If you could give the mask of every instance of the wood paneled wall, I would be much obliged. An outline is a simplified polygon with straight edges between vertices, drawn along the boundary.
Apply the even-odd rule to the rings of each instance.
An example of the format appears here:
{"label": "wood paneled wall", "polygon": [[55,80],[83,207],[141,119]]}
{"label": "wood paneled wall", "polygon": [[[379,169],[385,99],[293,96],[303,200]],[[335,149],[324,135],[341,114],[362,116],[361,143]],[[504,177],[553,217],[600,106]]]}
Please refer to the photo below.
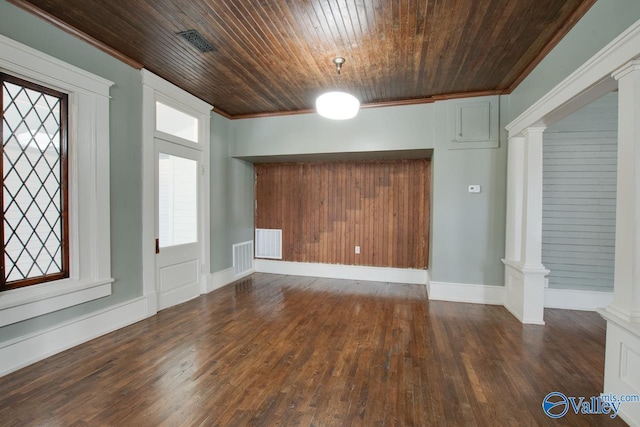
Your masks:
{"label": "wood paneled wall", "polygon": [[[256,164],[256,216],[255,220],[256,228],[283,229],[283,260],[288,261],[423,269],[427,268],[428,257],[429,223],[430,159],[411,160]],[[360,254],[355,254],[355,246],[360,246]]]}

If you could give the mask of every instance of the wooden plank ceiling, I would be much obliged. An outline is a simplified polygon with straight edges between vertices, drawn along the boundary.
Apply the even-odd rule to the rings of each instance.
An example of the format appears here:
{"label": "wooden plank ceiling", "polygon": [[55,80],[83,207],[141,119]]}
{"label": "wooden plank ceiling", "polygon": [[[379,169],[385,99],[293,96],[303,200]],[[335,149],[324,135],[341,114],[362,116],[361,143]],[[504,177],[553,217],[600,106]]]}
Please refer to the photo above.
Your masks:
{"label": "wooden plank ceiling", "polygon": [[[374,106],[431,101],[435,99],[483,93],[509,93],[589,8],[596,0],[251,0],[28,0],[9,0],[15,4],[52,21],[76,34],[82,33],[129,59],[215,106],[217,111],[228,117],[247,117],[280,113],[304,112],[314,108],[315,98],[324,91],[339,87],[356,95],[362,103]],[[201,53],[179,36],[178,32],[195,28],[217,49],[213,52]],[[347,58],[339,81],[332,60],[336,55]]]}

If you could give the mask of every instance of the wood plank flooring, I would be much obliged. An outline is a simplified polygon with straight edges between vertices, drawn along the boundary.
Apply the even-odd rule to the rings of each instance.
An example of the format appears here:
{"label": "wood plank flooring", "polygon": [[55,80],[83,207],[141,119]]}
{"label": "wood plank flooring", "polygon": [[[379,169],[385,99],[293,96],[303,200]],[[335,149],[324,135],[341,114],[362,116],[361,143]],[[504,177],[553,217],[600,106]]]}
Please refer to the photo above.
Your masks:
{"label": "wood plank flooring", "polygon": [[541,409],[542,398],[553,390],[572,396],[595,396],[602,390],[605,323],[596,313],[546,310],[547,326],[523,326],[502,307],[428,301],[424,286],[336,280],[262,274],[255,274],[239,282],[159,313],[155,316],[59,354],[0,379],[0,425],[113,426],[199,425],[240,426],[372,426],[625,425],[606,416],[568,414],[560,420],[550,420]]}

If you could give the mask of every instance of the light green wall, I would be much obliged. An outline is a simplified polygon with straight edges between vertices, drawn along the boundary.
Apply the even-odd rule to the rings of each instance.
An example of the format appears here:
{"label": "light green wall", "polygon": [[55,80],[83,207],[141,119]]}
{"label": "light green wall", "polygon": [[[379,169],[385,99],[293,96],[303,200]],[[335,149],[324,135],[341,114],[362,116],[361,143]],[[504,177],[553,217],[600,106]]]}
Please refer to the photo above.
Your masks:
{"label": "light green wall", "polygon": [[509,121],[513,120],[573,72],[635,22],[640,19],[640,0],[598,0],[585,15],[517,88],[510,96],[510,108]]}
{"label": "light green wall", "polygon": [[[504,269],[501,260],[504,256],[506,201],[506,132],[500,132],[500,147],[496,149],[481,149],[453,150],[447,149],[447,102],[436,103],[435,119],[436,127],[435,147],[433,160],[432,215],[432,236],[430,269],[432,281],[471,284],[504,285]],[[504,128],[503,119],[509,108],[502,97],[500,129]],[[481,194],[471,194],[466,191],[469,184],[480,184]]]}
{"label": "light green wall", "polygon": [[[381,151],[398,149],[424,149],[433,147],[433,104],[386,108],[364,109],[353,119],[344,121],[336,121],[320,117],[316,114],[311,114],[239,120],[233,121],[237,129],[235,140],[231,155],[238,157],[248,156],[354,152],[363,151]],[[391,116],[388,111],[394,111]]]}
{"label": "light green wall", "polygon": [[254,177],[252,164],[230,157],[229,150],[234,137],[235,131],[233,122],[217,114],[213,114],[211,121],[211,202],[211,272],[217,272],[232,267],[232,244],[253,240],[254,202]]}
{"label": "light green wall", "polygon": [[0,328],[0,342],[58,324],[73,318],[125,301],[142,294],[141,258],[141,125],[141,99],[142,89],[140,73],[136,70],[12,5],[3,0],[0,0],[0,33],[22,43],[114,82],[110,93],[112,97],[110,102],[111,236],[112,275],[115,279],[111,296],[15,324]]}
{"label": "light green wall", "polygon": [[[503,267],[500,260],[504,255],[504,232],[506,153],[504,142],[496,149],[449,150],[447,146],[447,100],[433,104],[367,109],[363,109],[355,119],[342,122],[328,120],[314,114],[240,120],[232,122],[237,127],[231,155],[245,157],[285,155],[433,149],[431,255],[430,271],[433,281],[493,285],[503,285]],[[467,194],[467,184],[482,184],[482,194]]]}

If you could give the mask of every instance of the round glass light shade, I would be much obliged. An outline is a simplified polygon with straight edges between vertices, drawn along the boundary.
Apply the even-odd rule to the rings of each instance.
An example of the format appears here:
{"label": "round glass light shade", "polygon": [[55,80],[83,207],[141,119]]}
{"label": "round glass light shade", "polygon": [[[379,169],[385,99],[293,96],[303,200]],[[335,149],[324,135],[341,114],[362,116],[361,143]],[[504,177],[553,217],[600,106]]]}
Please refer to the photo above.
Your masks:
{"label": "round glass light shade", "polygon": [[360,102],[354,96],[344,92],[329,92],[321,95],[316,99],[316,107],[318,114],[324,117],[335,120],[343,120],[350,119],[356,116],[359,110]]}

